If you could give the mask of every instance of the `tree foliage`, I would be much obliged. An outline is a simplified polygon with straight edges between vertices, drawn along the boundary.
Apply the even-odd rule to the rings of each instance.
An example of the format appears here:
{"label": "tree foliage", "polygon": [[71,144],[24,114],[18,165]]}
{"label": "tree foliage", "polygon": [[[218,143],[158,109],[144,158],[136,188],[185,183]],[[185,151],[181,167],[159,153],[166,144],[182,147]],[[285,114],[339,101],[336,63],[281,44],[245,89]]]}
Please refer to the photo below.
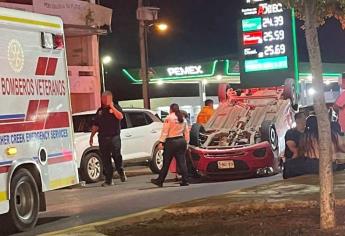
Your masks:
{"label": "tree foliage", "polygon": [[321,229],[329,229],[334,228],[336,224],[335,213],[335,201],[333,181],[332,158],[332,151],[333,153],[330,131],[330,123],[325,102],[324,92],[324,87],[322,75],[322,63],[317,28],[325,23],[328,18],[334,17],[340,21],[343,29],[345,29],[345,0],[271,0],[274,2],[278,2],[282,3],[286,6],[295,9],[296,17],[304,21],[305,23],[305,32],[309,57],[311,70],[313,78],[311,83],[317,92],[314,96],[314,108],[318,120],[319,140],[318,139],[320,157],[319,155],[320,195],[320,225]]}
{"label": "tree foliage", "polygon": [[[317,20],[318,26],[325,24],[325,21],[330,18],[333,17],[340,21],[341,24],[343,29],[345,29],[345,0],[315,0],[315,1],[317,5]],[[273,2],[280,2],[284,4],[286,6],[291,8],[292,6],[295,10],[295,13],[297,18],[301,20],[305,21],[304,1],[302,0],[273,0]]]}

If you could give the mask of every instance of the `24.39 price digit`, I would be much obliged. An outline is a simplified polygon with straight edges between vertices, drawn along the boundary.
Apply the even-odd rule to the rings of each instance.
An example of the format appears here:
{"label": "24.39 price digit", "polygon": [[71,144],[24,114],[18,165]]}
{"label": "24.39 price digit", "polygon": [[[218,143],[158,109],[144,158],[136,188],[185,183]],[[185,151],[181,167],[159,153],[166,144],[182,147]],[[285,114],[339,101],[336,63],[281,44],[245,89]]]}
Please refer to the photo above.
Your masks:
{"label": "24.39 price digit", "polygon": [[262,24],[263,28],[275,27],[279,27],[284,25],[284,17],[282,16],[275,16],[273,17],[265,17],[263,18],[263,22]]}

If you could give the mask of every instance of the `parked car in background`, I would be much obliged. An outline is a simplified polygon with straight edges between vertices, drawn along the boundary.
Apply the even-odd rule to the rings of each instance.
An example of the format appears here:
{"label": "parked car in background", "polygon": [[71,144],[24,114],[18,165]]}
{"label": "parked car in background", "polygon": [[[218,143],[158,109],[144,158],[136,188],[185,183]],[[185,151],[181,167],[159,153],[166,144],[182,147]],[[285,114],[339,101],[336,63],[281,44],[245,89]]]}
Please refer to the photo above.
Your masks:
{"label": "parked car in background", "polygon": [[[122,156],[125,164],[136,164],[141,165],[144,163],[148,165],[153,173],[157,173],[161,170],[163,163],[162,151],[158,150],[159,138],[163,125],[163,124],[157,114],[150,110],[142,109],[123,109],[124,118],[121,122]],[[102,179],[103,171],[103,165],[100,156],[98,142],[95,142],[95,146],[91,147],[89,145],[89,140],[93,118],[95,117],[96,111],[87,111],[89,112],[78,113],[73,115],[73,119],[78,165],[81,179],[89,183],[94,183],[99,181]]]}

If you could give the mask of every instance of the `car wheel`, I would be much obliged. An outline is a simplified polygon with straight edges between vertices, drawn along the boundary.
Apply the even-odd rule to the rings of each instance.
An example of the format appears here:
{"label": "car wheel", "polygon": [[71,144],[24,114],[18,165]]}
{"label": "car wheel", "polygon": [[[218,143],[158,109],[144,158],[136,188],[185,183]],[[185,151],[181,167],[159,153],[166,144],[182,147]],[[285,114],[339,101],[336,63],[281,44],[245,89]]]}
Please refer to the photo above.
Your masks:
{"label": "car wheel", "polygon": [[6,229],[8,232],[21,231],[21,232],[31,230],[36,224],[38,219],[39,209],[39,193],[37,185],[35,180],[32,175],[28,170],[24,169],[19,169],[14,175],[11,181],[10,195],[10,199],[9,203],[10,207],[10,211],[5,216],[5,221],[3,225],[6,225]]}
{"label": "car wheel", "polygon": [[149,166],[152,172],[156,174],[159,174],[163,166],[163,150],[159,150],[157,145],[154,151],[151,159],[150,164]]}
{"label": "car wheel", "polygon": [[95,183],[99,182],[102,178],[103,174],[103,165],[99,154],[95,152],[93,152],[86,154],[82,159],[81,168],[82,180],[86,181],[88,183]]}
{"label": "car wheel", "polygon": [[293,79],[286,79],[285,82],[284,89],[283,93],[284,99],[290,99],[292,108],[295,110],[298,110],[298,97],[296,93],[295,82]]}
{"label": "car wheel", "polygon": [[267,141],[270,143],[271,147],[274,152],[278,152],[277,151],[279,147],[278,140],[278,136],[275,128],[271,121],[264,121],[261,125],[261,136],[263,141]]}

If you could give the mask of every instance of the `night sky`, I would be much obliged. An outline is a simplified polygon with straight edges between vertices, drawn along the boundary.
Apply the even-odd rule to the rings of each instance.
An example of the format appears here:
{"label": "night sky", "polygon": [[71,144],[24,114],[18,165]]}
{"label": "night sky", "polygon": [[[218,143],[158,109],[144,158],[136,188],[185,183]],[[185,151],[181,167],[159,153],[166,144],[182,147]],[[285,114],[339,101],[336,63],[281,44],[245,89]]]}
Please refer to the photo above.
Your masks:
{"label": "night sky", "polygon": [[[169,31],[164,34],[153,31],[149,33],[149,66],[188,63],[213,58],[223,57],[228,55],[234,57],[238,54],[238,35],[237,28],[242,0],[152,0],[145,3],[161,8],[159,16],[161,20],[168,23],[170,27]],[[107,88],[112,90],[118,100],[136,99],[141,98],[141,87],[137,85],[131,85],[121,74],[121,68],[136,68],[140,66],[138,35],[138,23],[136,16],[137,0],[102,0],[102,5],[113,9],[112,34],[101,37],[101,55],[110,54],[115,61],[107,69]],[[345,63],[345,33],[335,19],[330,19],[319,31],[322,57],[324,62]],[[198,96],[198,86],[190,85],[170,85],[166,87],[157,87],[157,85],[151,85],[151,97],[186,96]],[[301,28],[302,23],[298,21],[297,32],[300,61],[308,61],[304,32]],[[215,95],[215,86],[208,85],[208,95]]]}

